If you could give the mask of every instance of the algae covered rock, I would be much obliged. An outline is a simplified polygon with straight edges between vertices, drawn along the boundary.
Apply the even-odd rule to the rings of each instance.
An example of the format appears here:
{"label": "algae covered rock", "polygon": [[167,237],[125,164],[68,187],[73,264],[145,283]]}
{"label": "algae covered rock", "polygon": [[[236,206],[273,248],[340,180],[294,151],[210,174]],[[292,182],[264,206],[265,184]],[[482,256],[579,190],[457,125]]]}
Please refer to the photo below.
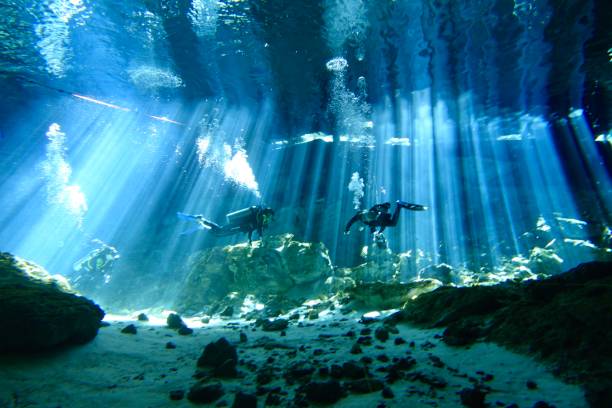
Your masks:
{"label": "algae covered rock", "polygon": [[176,309],[185,313],[197,313],[222,300],[231,292],[236,292],[243,297],[249,294],[262,298],[280,294],[297,297],[306,296],[323,287],[326,278],[332,275],[333,268],[327,250],[323,244],[296,241],[291,234],[268,236],[265,241],[258,246],[252,247],[246,244],[240,244],[206,249],[191,256],[187,265],[187,277],[180,288]]}
{"label": "algae covered rock", "polygon": [[48,349],[67,344],[81,344],[91,340],[96,336],[104,315],[102,309],[91,301],[69,292],[69,286],[66,280],[57,276],[52,276],[41,267],[6,253],[0,253],[0,332],[0,352],[13,351],[35,351]]}
{"label": "algae covered rock", "polygon": [[433,279],[423,279],[423,280],[406,283],[392,282],[388,283],[382,282],[359,283],[354,286],[347,289],[347,293],[356,304],[369,308],[383,310],[388,309],[399,308],[408,302],[415,299],[420,295],[424,293],[430,292],[442,286],[442,283]]}

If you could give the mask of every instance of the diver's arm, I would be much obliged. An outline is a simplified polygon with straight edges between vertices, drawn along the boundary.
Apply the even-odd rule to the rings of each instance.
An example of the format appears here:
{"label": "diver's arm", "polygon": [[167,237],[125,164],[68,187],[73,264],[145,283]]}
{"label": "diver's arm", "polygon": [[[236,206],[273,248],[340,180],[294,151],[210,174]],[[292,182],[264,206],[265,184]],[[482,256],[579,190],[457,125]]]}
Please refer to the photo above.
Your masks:
{"label": "diver's arm", "polygon": [[349,221],[346,226],[345,229],[344,233],[347,234],[350,232],[350,229],[353,224],[359,220],[360,220],[362,215],[360,211],[359,213],[355,214]]}

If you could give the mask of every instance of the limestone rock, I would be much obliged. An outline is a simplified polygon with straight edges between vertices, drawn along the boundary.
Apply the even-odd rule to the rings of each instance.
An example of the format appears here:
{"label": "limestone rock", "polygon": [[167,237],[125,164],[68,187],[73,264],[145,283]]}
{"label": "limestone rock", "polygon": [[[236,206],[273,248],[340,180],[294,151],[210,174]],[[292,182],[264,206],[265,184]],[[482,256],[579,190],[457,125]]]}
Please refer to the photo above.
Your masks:
{"label": "limestone rock", "polygon": [[81,344],[92,340],[97,333],[105,313],[89,299],[72,294],[66,280],[58,276],[52,276],[41,267],[6,253],[0,253],[0,331],[0,352],[11,351],[33,351],[49,349],[66,344]]}
{"label": "limestone rock", "polygon": [[187,277],[181,288],[176,309],[184,313],[199,313],[212,304],[223,299],[231,292],[236,292],[244,296],[251,294],[259,298],[282,294],[286,296],[304,296],[323,286],[325,279],[332,275],[332,265],[326,247],[320,243],[310,243],[294,240],[291,234],[269,236],[260,246],[254,247],[244,244],[210,248],[199,252],[190,257],[187,267]]}
{"label": "limestone rock", "polygon": [[443,285],[440,282],[432,279],[424,279],[424,280],[407,283],[400,283],[396,282],[386,283],[382,282],[364,283],[357,284],[356,286],[347,290],[347,292],[350,296],[357,304],[373,309],[384,310],[402,307],[405,303],[410,301],[422,294],[432,291]]}

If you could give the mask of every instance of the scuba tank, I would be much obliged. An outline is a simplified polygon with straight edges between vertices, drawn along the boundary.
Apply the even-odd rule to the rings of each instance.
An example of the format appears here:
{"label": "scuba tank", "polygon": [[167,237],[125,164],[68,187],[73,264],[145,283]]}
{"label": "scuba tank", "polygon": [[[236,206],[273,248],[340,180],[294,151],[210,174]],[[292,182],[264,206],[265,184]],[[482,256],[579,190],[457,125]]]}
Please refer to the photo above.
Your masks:
{"label": "scuba tank", "polygon": [[259,208],[257,206],[254,206],[243,209],[227,214],[226,216],[228,223],[233,226],[242,225],[249,223],[255,220],[257,212]]}

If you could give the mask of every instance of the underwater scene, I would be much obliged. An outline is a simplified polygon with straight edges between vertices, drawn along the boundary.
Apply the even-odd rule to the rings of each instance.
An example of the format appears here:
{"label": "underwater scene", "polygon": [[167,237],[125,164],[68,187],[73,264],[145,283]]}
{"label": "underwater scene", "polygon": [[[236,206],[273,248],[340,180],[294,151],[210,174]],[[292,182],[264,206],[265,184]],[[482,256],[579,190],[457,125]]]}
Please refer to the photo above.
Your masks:
{"label": "underwater scene", "polygon": [[611,407],[612,398],[612,3],[600,0],[0,0],[0,407],[309,407]]}

